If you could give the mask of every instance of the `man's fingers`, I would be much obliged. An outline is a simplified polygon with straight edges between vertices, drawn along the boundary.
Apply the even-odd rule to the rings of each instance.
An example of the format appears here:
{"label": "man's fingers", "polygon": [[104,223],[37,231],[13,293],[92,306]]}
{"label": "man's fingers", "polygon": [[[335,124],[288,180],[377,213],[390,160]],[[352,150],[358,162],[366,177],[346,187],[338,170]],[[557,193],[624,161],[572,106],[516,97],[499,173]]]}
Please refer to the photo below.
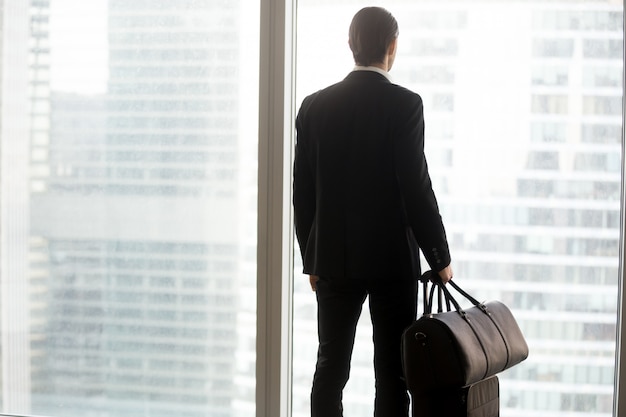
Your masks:
{"label": "man's fingers", "polygon": [[453,278],[453,272],[451,266],[449,266],[438,272],[439,277],[442,279],[443,283],[447,283],[449,281]]}
{"label": "man's fingers", "polygon": [[310,275],[309,278],[312,291],[316,291],[317,289],[317,282],[319,279],[319,277],[314,275]]}

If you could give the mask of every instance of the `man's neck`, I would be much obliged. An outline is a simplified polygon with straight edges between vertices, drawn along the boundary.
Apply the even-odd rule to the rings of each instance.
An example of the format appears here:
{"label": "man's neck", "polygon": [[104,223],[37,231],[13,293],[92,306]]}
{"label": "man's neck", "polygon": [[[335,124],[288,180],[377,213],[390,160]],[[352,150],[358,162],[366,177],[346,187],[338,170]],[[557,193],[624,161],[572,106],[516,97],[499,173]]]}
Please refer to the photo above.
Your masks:
{"label": "man's neck", "polygon": [[356,64],[356,66],[365,67],[375,67],[380,69],[386,72],[388,72],[388,67],[387,62],[382,62],[378,63],[372,63],[368,65]]}

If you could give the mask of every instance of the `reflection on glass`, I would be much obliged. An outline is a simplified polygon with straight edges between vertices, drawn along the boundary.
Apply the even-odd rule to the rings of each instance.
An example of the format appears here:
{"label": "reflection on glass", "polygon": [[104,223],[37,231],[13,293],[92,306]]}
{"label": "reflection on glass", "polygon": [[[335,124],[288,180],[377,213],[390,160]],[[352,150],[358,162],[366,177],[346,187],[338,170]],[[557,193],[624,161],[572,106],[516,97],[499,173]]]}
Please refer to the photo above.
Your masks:
{"label": "reflection on glass", "polygon": [[[427,158],[450,241],[456,280],[481,299],[500,299],[512,308],[530,344],[529,360],[501,375],[501,416],[515,416],[611,416],[612,409],[618,273],[623,61],[623,3],[615,1],[473,2],[397,1],[383,5],[397,17],[400,26],[399,51],[391,74],[396,82],[421,94],[425,107]],[[369,3],[303,0],[298,3],[297,104],[309,93],[342,79],[354,66],[347,43],[348,24],[355,12]],[[295,266],[294,417],[307,417],[316,346],[315,303],[299,264]],[[373,415],[373,385],[371,335],[368,313],[365,309],[359,327],[351,378],[344,395],[345,415]]]}
{"label": "reflection on glass", "polygon": [[[3,373],[2,412],[56,416],[248,416],[254,413],[255,374],[256,176],[257,122],[258,2],[167,0],[30,1],[30,39],[23,39],[23,47],[30,47],[29,72],[31,105],[29,183],[30,227],[16,241],[25,245],[27,275],[20,277],[29,303],[2,305],[3,316],[6,308],[24,311],[23,333],[3,334],[2,367],[21,360],[22,375]],[[18,212],[21,207],[3,198],[3,212]]]}

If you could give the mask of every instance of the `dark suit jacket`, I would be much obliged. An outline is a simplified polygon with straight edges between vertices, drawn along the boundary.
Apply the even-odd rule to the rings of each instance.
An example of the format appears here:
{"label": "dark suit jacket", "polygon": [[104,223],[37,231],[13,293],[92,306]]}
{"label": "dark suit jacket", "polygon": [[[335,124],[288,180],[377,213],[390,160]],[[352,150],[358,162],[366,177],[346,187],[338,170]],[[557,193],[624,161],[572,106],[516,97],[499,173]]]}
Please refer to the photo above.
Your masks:
{"label": "dark suit jacket", "polygon": [[428,172],[424,151],[424,125],[422,100],[419,95],[392,83],[380,73],[369,71],[353,71],[342,81],[305,98],[296,119],[297,139],[295,154],[293,196],[296,234],[303,259],[304,273],[333,278],[384,278],[392,276],[402,279],[420,276],[418,244],[433,271],[439,271],[450,264],[450,256],[444,228]]}

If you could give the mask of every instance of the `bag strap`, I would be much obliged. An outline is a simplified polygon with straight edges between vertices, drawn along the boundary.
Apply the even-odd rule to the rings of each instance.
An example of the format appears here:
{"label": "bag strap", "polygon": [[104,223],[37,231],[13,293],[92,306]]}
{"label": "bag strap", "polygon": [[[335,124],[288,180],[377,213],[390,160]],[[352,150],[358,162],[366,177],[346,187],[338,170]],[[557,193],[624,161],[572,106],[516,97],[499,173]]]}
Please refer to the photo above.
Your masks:
{"label": "bag strap", "polygon": [[[473,305],[478,306],[482,305],[482,304],[469,294],[465,291],[452,280],[448,281],[448,283],[458,292],[471,302]],[[445,288],[445,286],[442,287]]]}

